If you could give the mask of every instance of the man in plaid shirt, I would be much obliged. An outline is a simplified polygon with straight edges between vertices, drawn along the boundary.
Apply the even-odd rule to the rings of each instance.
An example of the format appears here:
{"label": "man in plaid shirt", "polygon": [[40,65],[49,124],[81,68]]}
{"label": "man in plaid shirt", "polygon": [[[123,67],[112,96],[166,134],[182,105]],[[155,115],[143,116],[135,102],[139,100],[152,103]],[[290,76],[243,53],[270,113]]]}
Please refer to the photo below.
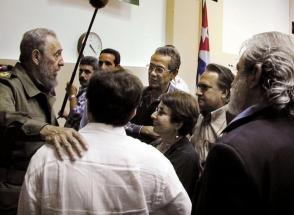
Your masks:
{"label": "man in plaid shirt", "polygon": [[65,125],[65,127],[70,127],[79,130],[79,127],[81,119],[86,107],[87,102],[86,95],[86,90],[89,80],[93,74],[97,71],[98,71],[99,66],[98,61],[99,60],[94,57],[90,56],[86,56],[81,59],[79,67],[79,81],[81,86],[78,92],[77,89],[74,85],[69,86],[68,84],[67,88],[67,92],[69,96],[70,106],[70,112],[67,118]]}

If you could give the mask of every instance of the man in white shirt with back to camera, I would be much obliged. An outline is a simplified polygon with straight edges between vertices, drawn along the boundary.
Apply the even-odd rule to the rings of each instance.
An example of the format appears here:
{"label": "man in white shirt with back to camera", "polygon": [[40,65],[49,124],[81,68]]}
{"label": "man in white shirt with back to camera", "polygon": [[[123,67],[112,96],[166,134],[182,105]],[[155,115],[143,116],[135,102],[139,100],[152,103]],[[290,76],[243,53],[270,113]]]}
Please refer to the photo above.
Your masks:
{"label": "man in white shirt with back to camera", "polygon": [[186,215],[191,214],[191,202],[186,192],[178,178],[171,163],[157,149],[125,134],[124,126],[135,113],[140,100],[143,87],[139,79],[123,70],[111,72],[97,72],[90,80],[87,91],[89,122],[80,132],[89,145],[89,149],[83,157],[73,162],[69,158],[59,161],[51,145],[45,145],[33,156],[26,174],[20,197],[18,214],[123,214],[175,214]]}

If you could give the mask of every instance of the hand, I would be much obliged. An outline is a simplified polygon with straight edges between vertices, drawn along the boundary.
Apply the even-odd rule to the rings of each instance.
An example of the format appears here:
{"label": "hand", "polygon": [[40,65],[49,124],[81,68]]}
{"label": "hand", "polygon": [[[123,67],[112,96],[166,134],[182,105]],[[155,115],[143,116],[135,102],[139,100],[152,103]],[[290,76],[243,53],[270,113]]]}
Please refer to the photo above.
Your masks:
{"label": "hand", "polygon": [[58,116],[63,118],[66,119],[68,118],[69,113],[68,112],[64,110],[63,113],[59,112],[58,115]]}
{"label": "hand", "polygon": [[154,133],[153,126],[143,126],[140,131],[140,135],[141,134],[145,136],[150,137],[154,139],[161,137],[155,132]]}
{"label": "hand", "polygon": [[50,125],[46,125],[41,129],[40,134],[43,139],[45,139],[46,142],[51,144],[55,146],[57,153],[57,154],[62,161],[63,159],[62,151],[63,151],[62,147],[64,147],[69,156],[71,160],[76,160],[76,155],[77,155],[82,158],[83,151],[87,150],[88,146],[82,136],[75,130],[71,128],[63,128],[55,126]]}
{"label": "hand", "polygon": [[71,85],[68,83],[67,82],[66,91],[69,96],[73,95],[77,95],[77,88],[73,85]]}

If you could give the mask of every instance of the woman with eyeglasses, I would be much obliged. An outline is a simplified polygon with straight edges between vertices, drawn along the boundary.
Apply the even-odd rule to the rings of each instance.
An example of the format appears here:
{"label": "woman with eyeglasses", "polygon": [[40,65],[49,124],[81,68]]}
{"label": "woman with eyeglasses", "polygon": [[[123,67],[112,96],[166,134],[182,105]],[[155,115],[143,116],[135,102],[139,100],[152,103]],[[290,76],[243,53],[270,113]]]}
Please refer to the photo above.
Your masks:
{"label": "woman with eyeglasses", "polygon": [[175,91],[177,92],[167,93],[162,95],[158,106],[156,110],[152,115],[154,131],[160,135],[161,142],[157,147],[172,163],[179,178],[191,199],[192,198],[196,183],[199,177],[200,169],[199,157],[192,144],[187,137],[191,133],[199,115],[197,101],[192,95],[181,91]]}

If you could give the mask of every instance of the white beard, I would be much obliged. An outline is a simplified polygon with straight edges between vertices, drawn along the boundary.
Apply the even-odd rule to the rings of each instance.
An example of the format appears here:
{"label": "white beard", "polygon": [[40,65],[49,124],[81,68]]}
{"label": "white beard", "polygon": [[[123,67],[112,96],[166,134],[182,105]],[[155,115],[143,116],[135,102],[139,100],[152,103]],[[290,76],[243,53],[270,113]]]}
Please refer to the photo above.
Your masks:
{"label": "white beard", "polygon": [[242,112],[242,111],[246,109],[249,105],[248,101],[250,101],[250,97],[247,96],[255,96],[250,93],[250,89],[248,87],[247,81],[244,77],[244,80],[240,80],[240,79],[232,86],[230,94],[230,100],[228,104],[228,109],[229,113],[235,116]]}
{"label": "white beard", "polygon": [[56,78],[50,70],[49,66],[44,62],[41,62],[40,64],[38,78],[37,76],[37,81],[48,91],[52,91],[57,86],[57,82]]}

